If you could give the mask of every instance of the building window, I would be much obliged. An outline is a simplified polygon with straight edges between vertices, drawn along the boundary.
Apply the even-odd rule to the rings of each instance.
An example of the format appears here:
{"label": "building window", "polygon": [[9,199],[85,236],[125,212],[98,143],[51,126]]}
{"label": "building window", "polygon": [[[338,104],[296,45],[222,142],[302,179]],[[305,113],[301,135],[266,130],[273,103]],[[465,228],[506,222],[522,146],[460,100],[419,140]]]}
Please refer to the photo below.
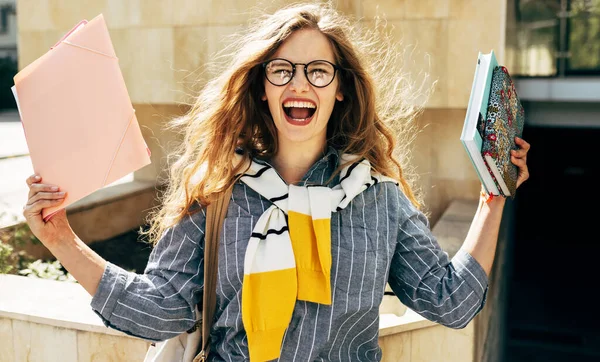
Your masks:
{"label": "building window", "polygon": [[512,3],[515,9],[509,9],[509,14],[514,14],[514,26],[508,26],[507,37],[508,45],[515,49],[513,71],[514,75],[537,77],[560,77],[576,75],[600,75],[600,0],[517,0]]}
{"label": "building window", "polygon": [[579,0],[575,1],[570,1],[567,32],[568,36],[567,40],[568,54],[565,72],[568,75],[575,75],[580,74],[584,75],[595,74],[600,74],[600,0]]}

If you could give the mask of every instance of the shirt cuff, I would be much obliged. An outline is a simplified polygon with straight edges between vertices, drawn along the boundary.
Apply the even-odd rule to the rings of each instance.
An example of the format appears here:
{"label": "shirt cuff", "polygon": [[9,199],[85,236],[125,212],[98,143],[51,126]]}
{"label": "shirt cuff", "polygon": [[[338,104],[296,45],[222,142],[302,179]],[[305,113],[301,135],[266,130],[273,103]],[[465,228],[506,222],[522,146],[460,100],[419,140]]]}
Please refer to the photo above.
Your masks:
{"label": "shirt cuff", "polygon": [[91,301],[90,305],[97,314],[102,317],[104,323],[110,320],[114,309],[118,300],[125,289],[127,281],[127,272],[123,269],[109,262],[108,261],[96,292]]}
{"label": "shirt cuff", "polygon": [[458,275],[465,281],[478,296],[480,298],[485,301],[487,295],[488,285],[488,279],[487,275],[482,267],[476,259],[470,255],[467,251],[459,250],[452,259],[452,262]]}

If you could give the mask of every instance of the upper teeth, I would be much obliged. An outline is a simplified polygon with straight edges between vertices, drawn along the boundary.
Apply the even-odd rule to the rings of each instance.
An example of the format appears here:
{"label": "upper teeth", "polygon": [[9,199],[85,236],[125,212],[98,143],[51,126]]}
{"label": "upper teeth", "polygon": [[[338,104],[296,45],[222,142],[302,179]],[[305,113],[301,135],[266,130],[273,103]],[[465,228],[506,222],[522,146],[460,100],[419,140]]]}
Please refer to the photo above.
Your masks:
{"label": "upper teeth", "polygon": [[316,108],[316,107],[313,103],[309,102],[299,101],[288,101],[283,104],[284,107],[288,108],[292,107],[297,108]]}

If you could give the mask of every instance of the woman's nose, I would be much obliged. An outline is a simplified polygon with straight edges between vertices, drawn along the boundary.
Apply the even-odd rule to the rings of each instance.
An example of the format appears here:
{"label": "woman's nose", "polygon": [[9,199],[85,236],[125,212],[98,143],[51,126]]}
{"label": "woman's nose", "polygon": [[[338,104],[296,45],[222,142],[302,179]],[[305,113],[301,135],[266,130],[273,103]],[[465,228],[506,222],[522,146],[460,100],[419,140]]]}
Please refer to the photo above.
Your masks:
{"label": "woman's nose", "polygon": [[290,89],[298,93],[300,93],[308,91],[309,87],[309,83],[304,72],[303,68],[298,67],[296,70],[294,75],[290,83]]}

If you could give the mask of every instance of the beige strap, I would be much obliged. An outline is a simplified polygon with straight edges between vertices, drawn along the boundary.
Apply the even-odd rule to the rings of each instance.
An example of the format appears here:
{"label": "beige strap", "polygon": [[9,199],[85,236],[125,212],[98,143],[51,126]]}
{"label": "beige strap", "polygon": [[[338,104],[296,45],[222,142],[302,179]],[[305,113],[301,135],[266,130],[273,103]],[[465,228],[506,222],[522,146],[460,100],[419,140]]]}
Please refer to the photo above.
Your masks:
{"label": "beige strap", "polygon": [[210,332],[216,306],[216,289],[218,266],[218,248],[223,222],[226,215],[233,187],[231,186],[216,200],[208,205],[206,214],[205,235],[204,262],[204,285],[202,319],[202,347],[200,352],[193,361],[205,361],[208,355],[210,347],[209,342]]}

